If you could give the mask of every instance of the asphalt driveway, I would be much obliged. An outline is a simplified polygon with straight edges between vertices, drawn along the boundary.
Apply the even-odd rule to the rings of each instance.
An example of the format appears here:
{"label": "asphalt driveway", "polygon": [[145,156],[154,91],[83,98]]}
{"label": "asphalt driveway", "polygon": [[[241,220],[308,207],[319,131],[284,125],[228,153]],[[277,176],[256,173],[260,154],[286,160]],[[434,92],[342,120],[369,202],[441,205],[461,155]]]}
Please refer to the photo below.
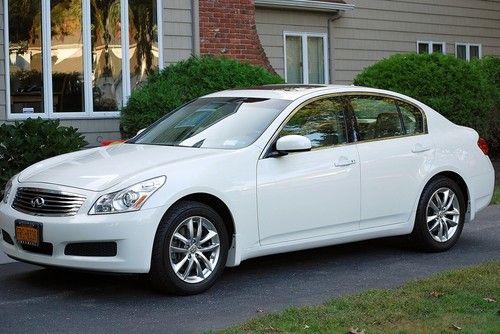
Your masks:
{"label": "asphalt driveway", "polygon": [[152,291],[137,276],[110,276],[52,271],[21,263],[0,264],[0,332],[7,333],[75,332],[88,333],[129,333],[133,332],[170,333],[195,333],[210,329],[220,328],[245,320],[262,313],[281,309],[293,305],[317,304],[333,297],[372,288],[393,287],[415,278],[424,277],[436,272],[472,265],[500,258],[500,206],[492,206],[483,211],[474,223],[466,226],[460,242],[451,252],[437,254],[424,254],[409,249],[402,238],[393,238],[332,247],[249,260],[237,268],[228,269],[215,287],[205,294],[191,297],[176,297],[159,295]]}

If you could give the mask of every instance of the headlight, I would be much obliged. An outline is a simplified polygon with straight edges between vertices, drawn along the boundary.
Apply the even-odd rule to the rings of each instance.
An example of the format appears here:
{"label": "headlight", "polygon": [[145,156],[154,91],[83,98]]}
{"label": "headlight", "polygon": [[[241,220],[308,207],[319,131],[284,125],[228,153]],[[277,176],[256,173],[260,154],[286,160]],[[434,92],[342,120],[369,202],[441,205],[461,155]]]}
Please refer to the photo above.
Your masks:
{"label": "headlight", "polygon": [[101,196],[94,204],[92,208],[89,212],[90,215],[108,214],[134,211],[138,211],[152,194],[165,184],[166,178],[164,175],[156,178],[144,181],[123,190]]}
{"label": "headlight", "polygon": [[4,190],[3,202],[6,203],[8,202],[8,198],[11,192],[13,183],[13,179],[17,176],[15,176],[11,178],[7,183]]}

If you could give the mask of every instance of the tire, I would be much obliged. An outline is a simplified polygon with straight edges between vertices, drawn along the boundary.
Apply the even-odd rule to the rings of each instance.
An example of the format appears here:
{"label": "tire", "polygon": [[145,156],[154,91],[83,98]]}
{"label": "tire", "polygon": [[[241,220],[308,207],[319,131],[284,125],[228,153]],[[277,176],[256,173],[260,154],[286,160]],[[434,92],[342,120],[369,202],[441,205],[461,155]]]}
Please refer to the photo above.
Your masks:
{"label": "tire", "polygon": [[[163,292],[179,295],[194,295],[205,291],[213,285],[223,272],[226,263],[229,244],[226,227],[220,215],[211,207],[201,203],[192,201],[183,201],[176,205],[167,212],[160,223],[154,241],[149,278],[157,289]],[[200,223],[202,227],[201,238],[198,234]],[[175,265],[178,269],[177,273],[174,269]]]}
{"label": "tire", "polygon": [[[462,190],[456,182],[444,176],[438,176],[431,180],[425,187],[423,191],[418,205],[414,228],[410,237],[415,246],[421,250],[428,252],[442,252],[451,249],[457,242],[463,230],[465,216],[467,209],[465,197]],[[447,199],[445,194],[447,190],[449,190]],[[448,203],[442,204],[446,198]],[[445,209],[449,203],[451,207]],[[453,214],[446,214],[453,211]],[[430,220],[435,216],[435,220]]]}

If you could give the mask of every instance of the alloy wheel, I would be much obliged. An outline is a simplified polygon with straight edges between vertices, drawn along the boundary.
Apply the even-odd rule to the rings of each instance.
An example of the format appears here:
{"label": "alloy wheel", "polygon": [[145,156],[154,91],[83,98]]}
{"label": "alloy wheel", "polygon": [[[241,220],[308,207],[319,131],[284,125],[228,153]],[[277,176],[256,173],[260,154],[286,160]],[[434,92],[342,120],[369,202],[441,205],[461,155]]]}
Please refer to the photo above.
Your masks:
{"label": "alloy wheel", "polygon": [[460,220],[460,207],[457,195],[450,188],[444,187],[434,192],[428,203],[426,212],[427,226],[429,232],[433,239],[442,243],[449,241],[454,236],[457,231]]}
{"label": "alloy wheel", "polygon": [[170,263],[175,274],[183,281],[187,283],[199,283],[207,279],[214,271],[218,263],[220,255],[220,244],[219,235],[213,223],[204,217],[194,216],[182,221],[175,230],[171,238],[169,245],[169,251]]}

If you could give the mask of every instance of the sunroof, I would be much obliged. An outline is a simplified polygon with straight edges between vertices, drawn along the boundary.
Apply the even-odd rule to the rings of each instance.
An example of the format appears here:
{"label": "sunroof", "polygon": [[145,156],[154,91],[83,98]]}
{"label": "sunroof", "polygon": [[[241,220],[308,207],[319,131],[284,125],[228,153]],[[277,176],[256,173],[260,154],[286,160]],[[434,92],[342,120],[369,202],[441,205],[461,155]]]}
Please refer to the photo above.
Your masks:
{"label": "sunroof", "polygon": [[312,89],[328,87],[325,85],[315,85],[295,84],[285,85],[287,84],[283,85],[267,85],[247,88],[247,89],[254,90],[266,90],[275,91],[279,90],[290,91],[296,91]]}

